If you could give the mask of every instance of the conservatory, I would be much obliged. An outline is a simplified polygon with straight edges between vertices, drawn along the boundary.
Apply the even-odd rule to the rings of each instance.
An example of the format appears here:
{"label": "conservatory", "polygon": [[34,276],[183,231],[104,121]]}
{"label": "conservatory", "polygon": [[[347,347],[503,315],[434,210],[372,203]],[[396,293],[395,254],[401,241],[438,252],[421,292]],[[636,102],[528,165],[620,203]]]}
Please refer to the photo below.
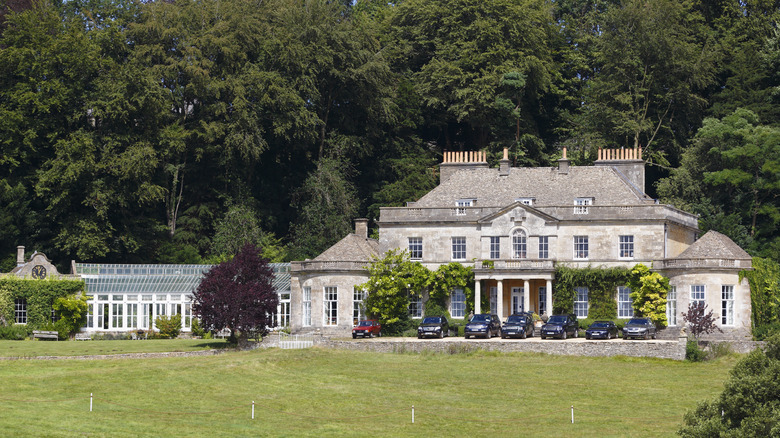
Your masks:
{"label": "conservatory", "polygon": [[[88,316],[84,331],[91,332],[120,332],[156,329],[154,322],[158,316],[182,315],[182,331],[189,332],[192,326],[192,305],[193,293],[202,280],[204,273],[210,269],[212,265],[163,265],[74,263],[74,273],[85,281],[88,296]],[[274,287],[279,295],[279,304],[276,315],[277,325],[283,328],[289,324],[290,304],[290,282],[289,263],[270,264],[274,271]]]}

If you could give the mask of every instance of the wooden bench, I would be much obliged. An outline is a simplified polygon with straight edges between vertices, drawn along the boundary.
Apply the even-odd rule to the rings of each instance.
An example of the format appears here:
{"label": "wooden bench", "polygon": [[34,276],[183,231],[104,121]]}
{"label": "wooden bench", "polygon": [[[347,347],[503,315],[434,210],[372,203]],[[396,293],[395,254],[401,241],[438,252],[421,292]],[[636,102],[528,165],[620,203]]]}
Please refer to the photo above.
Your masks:
{"label": "wooden bench", "polygon": [[44,331],[34,330],[33,333],[33,338],[36,339],[53,339],[58,340],[59,335],[57,331]]}
{"label": "wooden bench", "polygon": [[75,339],[76,341],[83,340],[91,340],[91,336],[89,334],[85,333],[78,333],[76,334],[75,335]]}

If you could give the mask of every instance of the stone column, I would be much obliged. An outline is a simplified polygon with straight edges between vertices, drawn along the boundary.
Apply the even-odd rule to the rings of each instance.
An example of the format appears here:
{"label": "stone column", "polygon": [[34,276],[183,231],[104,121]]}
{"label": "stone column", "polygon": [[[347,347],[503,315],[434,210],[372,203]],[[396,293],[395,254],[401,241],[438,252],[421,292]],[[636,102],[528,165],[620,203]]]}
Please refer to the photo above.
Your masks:
{"label": "stone column", "polygon": [[474,313],[477,314],[481,313],[481,283],[480,279],[475,281],[474,298],[475,302],[474,303]]}
{"label": "stone column", "polygon": [[551,280],[547,280],[546,283],[546,292],[545,296],[546,300],[546,312],[548,315],[552,315],[552,284]]}
{"label": "stone column", "polygon": [[504,294],[502,280],[498,280],[497,283],[497,311],[499,318],[504,319],[503,312],[503,302]]}
{"label": "stone column", "polygon": [[525,279],[524,282],[523,306],[524,311],[528,312],[530,308],[530,284],[529,280]]}

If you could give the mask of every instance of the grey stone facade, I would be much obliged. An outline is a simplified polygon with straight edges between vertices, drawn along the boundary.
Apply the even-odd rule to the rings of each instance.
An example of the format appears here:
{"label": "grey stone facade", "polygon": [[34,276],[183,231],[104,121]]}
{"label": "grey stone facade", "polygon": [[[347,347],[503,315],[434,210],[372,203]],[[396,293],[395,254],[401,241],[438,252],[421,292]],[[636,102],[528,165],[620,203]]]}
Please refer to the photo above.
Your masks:
{"label": "grey stone facade", "polygon": [[[378,242],[367,238],[364,221],[358,221],[355,232],[313,260],[292,263],[292,331],[323,331],[346,334],[352,323],[354,286],[367,281],[365,266],[373,256],[395,248],[416,249],[413,258],[432,270],[454,261],[475,267],[475,295],[489,294],[492,309],[481,309],[477,298],[475,312],[497,312],[502,320],[515,311],[528,310],[543,314],[552,308],[551,290],[555,280],[554,271],[557,263],[575,267],[597,266],[630,268],[640,262],[670,278],[676,292],[675,311],[669,318],[679,326],[690,299],[703,299],[729,330],[750,328],[750,294],[746,281],[739,282],[738,271],[752,267],[750,257],[725,236],[708,234],[697,241],[699,233],[697,216],[659,203],[644,193],[644,163],[639,150],[602,150],[594,166],[571,166],[564,152],[558,167],[532,168],[511,168],[506,155],[497,168],[488,168],[483,153],[446,153],[442,164],[440,185],[415,202],[409,202],[406,207],[388,207],[380,209]],[[325,325],[324,296],[326,287],[338,289],[338,323]],[[312,319],[303,325],[303,288],[309,288]],[[588,303],[584,301],[579,307],[580,317],[586,316]]]}

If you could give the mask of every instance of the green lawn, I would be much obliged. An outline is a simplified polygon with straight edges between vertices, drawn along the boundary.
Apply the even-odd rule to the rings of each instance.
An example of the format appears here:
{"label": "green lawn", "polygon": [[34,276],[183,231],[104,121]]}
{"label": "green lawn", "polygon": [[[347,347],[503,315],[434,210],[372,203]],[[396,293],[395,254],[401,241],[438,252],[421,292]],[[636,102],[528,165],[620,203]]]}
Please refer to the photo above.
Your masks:
{"label": "green lawn", "polygon": [[[0,436],[354,436],[470,436],[673,436],[685,411],[698,401],[717,394],[736,358],[732,356],[703,364],[649,359],[564,357],[535,354],[474,353],[453,355],[435,354],[385,354],[316,349],[283,351],[277,349],[227,353],[216,356],[179,358],[29,361],[0,361]],[[250,419],[251,400],[256,401],[256,419]],[[94,412],[89,412],[89,393],[94,393]],[[416,423],[411,425],[411,405],[416,407]],[[575,424],[571,424],[570,406],[575,405]]]}
{"label": "green lawn", "polygon": [[0,340],[0,357],[62,356],[102,355],[107,354],[150,352],[192,351],[222,348],[226,346],[226,342],[222,340],[180,339],[172,339],[170,340],[146,340],[140,341],[125,340],[103,341],[54,341],[50,340],[20,341],[12,341]]}

